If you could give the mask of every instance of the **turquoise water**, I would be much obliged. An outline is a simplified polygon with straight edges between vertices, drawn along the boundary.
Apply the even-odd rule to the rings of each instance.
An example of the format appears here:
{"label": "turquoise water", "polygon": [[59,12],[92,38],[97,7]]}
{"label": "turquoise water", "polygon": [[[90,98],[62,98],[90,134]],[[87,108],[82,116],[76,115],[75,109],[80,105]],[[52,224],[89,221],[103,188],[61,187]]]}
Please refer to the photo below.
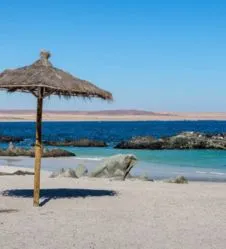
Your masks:
{"label": "turquoise water", "polygon": [[154,150],[153,151],[147,150],[123,150],[108,148],[74,148],[66,147],[65,149],[69,150],[75,153],[79,157],[90,158],[88,157],[97,158],[101,158],[117,154],[132,154],[136,155],[139,160],[141,161],[158,164],[179,166],[182,167],[196,167],[205,168],[226,169],[226,151],[216,150],[183,150],[185,151],[179,150],[160,150],[162,151]]}
{"label": "turquoise water", "polygon": [[[152,178],[157,180],[160,179],[166,179],[175,177],[182,174],[190,180],[199,181],[226,181],[226,152],[222,151],[154,151],[124,150],[116,150],[109,148],[65,148],[77,154],[77,157],[69,158],[53,158],[43,159],[42,164],[42,169],[50,171],[57,171],[62,168],[74,168],[80,164],[85,165],[90,171],[95,167],[99,165],[104,158],[113,155],[120,153],[124,154],[129,153],[135,154],[139,160],[132,171],[132,175],[147,175]],[[16,166],[23,167],[33,168],[34,160],[33,158],[14,158],[0,157],[0,165]]]}
{"label": "turquoise water", "polygon": [[183,175],[192,180],[226,181],[226,151],[214,150],[190,150],[186,151],[176,150],[164,150],[160,151],[156,150],[152,151],[146,150],[122,150],[110,148],[76,148],[64,147],[64,148],[73,152],[77,155],[76,159],[78,163],[90,164],[88,166],[97,166],[101,159],[109,156],[119,154],[134,154],[138,158],[138,162],[133,171],[135,175],[145,174],[156,179],[161,179],[174,177],[178,175]]}

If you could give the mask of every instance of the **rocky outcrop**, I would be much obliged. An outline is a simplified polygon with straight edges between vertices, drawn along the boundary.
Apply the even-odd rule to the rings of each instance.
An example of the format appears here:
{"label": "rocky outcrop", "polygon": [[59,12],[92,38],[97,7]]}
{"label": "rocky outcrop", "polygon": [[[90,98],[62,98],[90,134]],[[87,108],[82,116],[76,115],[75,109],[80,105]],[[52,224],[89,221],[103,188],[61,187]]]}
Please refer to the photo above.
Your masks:
{"label": "rocky outcrop", "polygon": [[[79,178],[83,176],[98,177],[106,178],[119,179],[123,179],[124,180],[128,175],[132,180],[132,176],[129,175],[129,173],[132,168],[136,162],[137,160],[135,156],[133,155],[117,155],[115,156],[109,157],[105,159],[102,163],[91,172],[91,174],[88,174],[88,171],[86,167],[82,165],[78,165],[78,167],[74,169],[68,168],[70,169],[66,169],[62,168],[60,171],[52,173],[50,176],[52,178],[62,177]],[[141,178],[139,178],[143,180],[145,179]]]}
{"label": "rocky outcrop", "polygon": [[188,182],[187,178],[186,178],[183,176],[178,176],[174,179],[171,179],[165,182],[171,183],[182,184],[187,184]]}
{"label": "rocky outcrop", "polygon": [[[66,150],[59,149],[55,149],[49,150],[45,149],[47,150],[44,150],[42,158],[43,157],[72,157],[76,156],[75,154]],[[33,157],[35,156],[33,155],[32,155]]]}
{"label": "rocky outcrop", "polygon": [[63,146],[84,147],[106,147],[107,145],[104,141],[100,141],[85,139],[81,139],[79,140],[73,140],[55,141],[44,141],[44,144],[50,146]]}
{"label": "rocky outcrop", "polygon": [[133,167],[135,164],[137,160],[137,158],[133,155],[128,154],[126,155],[119,154],[119,155],[112,156],[105,159],[104,159],[102,163],[92,171],[91,176],[92,177],[100,177],[115,178],[119,178],[125,180],[125,179],[128,175],[130,171]]}
{"label": "rocky outcrop", "polygon": [[191,149],[213,149],[226,150],[226,134],[208,134],[193,132],[184,132],[175,136],[158,139],[154,139],[153,137],[139,137],[133,138],[128,141],[124,141],[118,144],[115,148],[126,149],[151,149],[149,150],[178,149],[182,150]]}
{"label": "rocky outcrop", "polygon": [[161,149],[163,144],[162,140],[157,140],[152,137],[148,136],[146,137],[137,137],[130,139],[132,140],[127,141],[123,141],[116,146],[115,148],[124,149]]}
{"label": "rocky outcrop", "polygon": [[53,172],[50,176],[50,178],[64,177],[77,178],[76,174],[74,170],[69,168],[70,169],[66,169],[62,168],[59,172]]}
{"label": "rocky outcrop", "polygon": [[[0,156],[10,156],[14,157],[19,156],[34,157],[35,155],[34,148],[28,149],[16,147],[12,147],[12,145],[9,145],[11,146],[7,149],[6,150],[0,149]],[[65,150],[59,149],[47,150],[49,149],[45,149],[44,148],[42,157],[71,157],[75,156],[75,154],[71,152]]]}
{"label": "rocky outcrop", "polygon": [[88,174],[88,169],[83,165],[77,165],[79,166],[75,168],[75,173],[78,178],[79,178]]}
{"label": "rocky outcrop", "polygon": [[0,142],[3,143],[15,142],[15,143],[24,141],[24,139],[19,137],[5,136],[0,136]]}
{"label": "rocky outcrop", "polygon": [[12,173],[4,172],[0,172],[0,176],[11,176],[16,175],[21,176],[30,175],[34,175],[34,173],[29,171],[26,171],[18,170]]}
{"label": "rocky outcrop", "polygon": [[83,176],[87,175],[88,171],[86,167],[82,165],[80,165],[74,169],[68,168],[70,169],[66,169],[62,168],[60,171],[56,172],[54,172],[49,176],[52,178],[62,177],[79,178]]}

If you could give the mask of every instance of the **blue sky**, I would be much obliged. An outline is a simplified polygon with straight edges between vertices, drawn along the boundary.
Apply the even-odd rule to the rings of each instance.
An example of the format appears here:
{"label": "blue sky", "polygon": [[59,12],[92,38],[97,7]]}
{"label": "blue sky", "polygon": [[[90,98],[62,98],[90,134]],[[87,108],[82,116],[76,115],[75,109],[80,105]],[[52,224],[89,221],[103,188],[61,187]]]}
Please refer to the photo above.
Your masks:
{"label": "blue sky", "polygon": [[[24,1],[1,0],[0,6],[0,72],[6,68],[14,68],[32,63],[38,58],[40,49],[49,49],[53,55],[51,59],[55,66],[62,68],[81,78],[89,80],[101,87],[112,92],[115,100],[111,105],[99,100],[87,101],[73,99],[69,101],[55,97],[45,101],[45,109],[68,110],[132,109],[142,109],[156,111],[226,111],[226,70],[225,66],[226,56],[226,1],[185,1],[172,1],[168,0],[146,1],[101,0],[61,1],[54,0]],[[10,95],[0,92],[0,109],[34,109],[36,105],[35,100],[32,96],[22,94]]]}

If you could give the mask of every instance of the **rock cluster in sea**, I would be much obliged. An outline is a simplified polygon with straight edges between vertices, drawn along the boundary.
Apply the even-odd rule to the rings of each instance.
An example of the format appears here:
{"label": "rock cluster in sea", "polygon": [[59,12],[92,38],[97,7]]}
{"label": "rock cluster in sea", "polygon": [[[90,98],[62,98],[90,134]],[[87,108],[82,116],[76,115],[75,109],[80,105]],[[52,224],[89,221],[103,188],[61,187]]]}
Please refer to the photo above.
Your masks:
{"label": "rock cluster in sea", "polygon": [[[135,137],[129,140],[121,142],[114,147],[120,149],[148,149],[153,150],[176,149],[184,150],[191,149],[211,149],[226,150],[226,134],[208,134],[196,132],[183,132],[177,135],[169,137],[165,137],[157,139],[151,136],[145,136]],[[107,147],[107,143],[103,141],[99,140],[85,139],[80,139],[78,140],[68,140],[48,141],[44,141],[43,144],[47,146],[53,146],[82,147]],[[20,154],[18,155],[24,154],[29,156],[33,156],[28,153],[33,153],[32,151],[33,149],[28,150],[16,148],[11,148],[6,151],[0,150],[0,155],[9,155]],[[62,150],[54,149],[56,150],[46,150],[46,155],[44,152],[44,156],[57,156],[62,153],[63,154],[59,156],[74,156],[73,153]],[[23,138],[6,136],[0,136],[0,142],[20,142],[24,140]]]}
{"label": "rock cluster in sea", "polygon": [[[29,149],[22,148],[20,147],[16,147],[11,143],[10,142],[8,149],[0,149],[0,156],[14,156],[12,157],[21,156],[33,157],[35,156],[35,152],[33,147]],[[59,149],[51,149],[53,150],[45,149],[44,147],[42,157],[71,157],[75,156],[75,154],[71,152],[65,150]]]}
{"label": "rock cluster in sea", "polygon": [[174,149],[178,149],[182,150],[189,149],[211,149],[226,150],[226,134],[207,134],[195,132],[184,132],[175,136],[156,139],[152,137],[148,136],[144,137],[137,137],[130,139],[132,140],[124,141],[120,142],[115,148],[126,149],[148,149],[153,150]]}
{"label": "rock cluster in sea", "polygon": [[100,141],[87,139],[78,139],[80,140],[75,140],[53,141],[44,141],[43,144],[50,146],[65,146],[82,147],[107,147],[107,145],[104,141]]}

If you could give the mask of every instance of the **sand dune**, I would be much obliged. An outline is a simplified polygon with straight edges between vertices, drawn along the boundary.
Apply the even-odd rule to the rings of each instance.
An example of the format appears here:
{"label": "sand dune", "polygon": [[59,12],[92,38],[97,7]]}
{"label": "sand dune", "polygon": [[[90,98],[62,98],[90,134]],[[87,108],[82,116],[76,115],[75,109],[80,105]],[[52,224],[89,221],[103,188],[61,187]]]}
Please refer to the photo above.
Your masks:
{"label": "sand dune", "polygon": [[[131,110],[119,110],[97,111],[82,111],[78,112],[66,111],[51,111],[45,110],[43,114],[43,120],[50,121],[131,121],[136,121],[143,120],[141,121],[150,120],[164,120],[168,121],[179,120],[226,120],[226,113],[220,112],[216,113],[210,112],[202,112],[198,113],[194,112],[188,113],[190,112],[163,112],[159,113],[143,111]],[[2,110],[0,113],[0,121],[35,121],[35,110]]]}

